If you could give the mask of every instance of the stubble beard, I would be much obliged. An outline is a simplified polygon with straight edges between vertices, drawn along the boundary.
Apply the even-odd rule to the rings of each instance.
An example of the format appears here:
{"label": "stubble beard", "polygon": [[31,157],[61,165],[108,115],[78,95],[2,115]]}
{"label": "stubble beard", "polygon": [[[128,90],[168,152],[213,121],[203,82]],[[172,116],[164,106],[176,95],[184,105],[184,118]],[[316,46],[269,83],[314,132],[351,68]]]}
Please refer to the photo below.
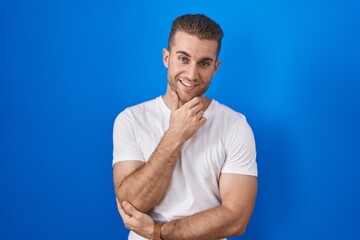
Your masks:
{"label": "stubble beard", "polygon": [[[180,77],[178,76],[177,75],[174,79],[170,76],[168,76],[168,83],[171,89],[177,93],[180,101],[181,105],[183,105],[195,97],[202,97],[210,86],[211,81],[202,85],[204,86],[196,92],[193,93],[193,96],[188,96],[190,97],[183,96],[183,95],[180,90],[179,92],[178,89],[177,85],[179,81],[180,80],[176,80]],[[197,87],[199,87],[198,85]]]}

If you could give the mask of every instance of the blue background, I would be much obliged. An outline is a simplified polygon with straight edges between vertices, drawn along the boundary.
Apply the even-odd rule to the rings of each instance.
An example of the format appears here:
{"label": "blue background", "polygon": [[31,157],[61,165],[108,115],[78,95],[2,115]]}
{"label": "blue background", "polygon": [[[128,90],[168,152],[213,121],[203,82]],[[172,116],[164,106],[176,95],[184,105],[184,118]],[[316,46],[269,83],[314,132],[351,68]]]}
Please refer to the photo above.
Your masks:
{"label": "blue background", "polygon": [[0,109],[1,113],[0,140],[0,191],[0,239],[126,239],[127,233],[117,212],[112,183],[112,128],[115,117],[124,108],[163,94],[166,89],[166,70],[162,64],[161,48],[166,47],[171,21],[179,15],[187,13],[205,13],[221,25],[225,33],[220,57],[223,61],[208,92],[209,96],[245,114],[254,131],[257,142],[259,174],[259,192],[255,210],[245,235],[236,239],[280,240],[287,239],[360,239],[358,228],[360,211],[359,141],[360,131],[360,2],[355,0],[299,1],[142,1],[38,1],[0,0]]}

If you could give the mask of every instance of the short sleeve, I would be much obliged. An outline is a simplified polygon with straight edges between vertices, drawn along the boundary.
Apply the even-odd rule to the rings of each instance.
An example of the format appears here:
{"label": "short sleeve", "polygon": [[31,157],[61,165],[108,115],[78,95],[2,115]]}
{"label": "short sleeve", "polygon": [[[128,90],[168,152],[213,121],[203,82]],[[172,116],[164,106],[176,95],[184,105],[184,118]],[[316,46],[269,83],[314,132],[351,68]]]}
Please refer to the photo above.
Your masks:
{"label": "short sleeve", "polygon": [[129,109],[126,109],[118,115],[114,123],[113,134],[113,165],[119,161],[130,160],[137,160],[144,161],[144,158],[136,139],[136,130],[134,121],[134,117]]}
{"label": "short sleeve", "polygon": [[247,122],[245,117],[243,115],[240,120],[231,130],[227,136],[225,144],[226,148],[226,158],[221,171],[223,173],[229,173],[249,175],[256,176],[258,175],[256,159],[256,149],[254,136],[251,128]]}

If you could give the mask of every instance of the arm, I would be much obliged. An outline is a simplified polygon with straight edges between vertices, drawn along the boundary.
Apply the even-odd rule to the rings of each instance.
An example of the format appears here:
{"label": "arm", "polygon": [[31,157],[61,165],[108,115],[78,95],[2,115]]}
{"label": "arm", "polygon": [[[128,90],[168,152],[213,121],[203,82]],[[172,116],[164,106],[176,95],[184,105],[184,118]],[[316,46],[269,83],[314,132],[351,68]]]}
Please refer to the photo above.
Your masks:
{"label": "arm", "polygon": [[204,112],[202,109],[203,105],[200,98],[196,97],[191,100],[179,108],[179,100],[177,95],[174,91],[173,96],[172,110],[169,129],[165,133],[162,139],[149,160],[146,164],[140,161],[124,161],[115,164],[113,170],[114,184],[116,195],[121,203],[125,200],[129,202],[142,212],[147,212],[157,204],[161,199],[168,186],[180,152],[181,147],[185,141],[192,137],[195,132],[204,124],[206,120],[203,116]]}
{"label": "arm", "polygon": [[222,199],[222,204],[218,207],[196,214],[192,216],[164,224],[162,228],[162,237],[164,240],[169,239],[175,240],[180,239],[184,240],[189,239],[217,239],[236,235],[240,235],[244,233],[251,216],[255,202],[257,190],[257,178],[253,176],[240,175],[236,174],[222,174],[220,178],[220,186],[219,186]]}
{"label": "arm", "polygon": [[[212,240],[236,235],[240,235],[244,233],[254,207],[257,190],[257,178],[253,176],[240,175],[236,174],[222,174],[220,178],[220,190],[222,199],[222,203],[219,207],[213,208],[191,216],[164,224],[161,229],[161,239],[166,240],[170,239],[172,240],[203,239]],[[154,222],[145,214],[138,211],[132,206],[125,202],[122,206],[118,205],[120,213],[126,226],[130,229],[147,238],[151,238]]]}
{"label": "arm", "polygon": [[125,200],[130,202],[138,209],[143,212],[148,212],[155,204],[159,202],[168,185],[180,151],[180,145],[175,143],[171,134],[167,132],[164,134],[163,138],[149,160],[146,164],[140,161],[124,161],[116,163],[113,168],[113,176],[116,195],[120,202]]}

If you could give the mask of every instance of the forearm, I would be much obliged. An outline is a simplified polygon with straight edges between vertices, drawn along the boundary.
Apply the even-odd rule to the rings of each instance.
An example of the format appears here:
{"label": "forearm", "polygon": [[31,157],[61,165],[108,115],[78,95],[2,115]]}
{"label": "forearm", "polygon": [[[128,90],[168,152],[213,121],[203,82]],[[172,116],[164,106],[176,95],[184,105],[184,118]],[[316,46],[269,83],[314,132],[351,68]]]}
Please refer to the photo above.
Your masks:
{"label": "forearm", "polygon": [[159,202],[167,188],[180,153],[180,150],[182,143],[178,142],[176,137],[170,132],[166,132],[147,163],[142,167],[125,178],[121,185],[117,187],[116,193],[118,198],[121,202],[125,200],[129,201],[134,206],[139,210],[143,212],[147,212],[155,206]]}
{"label": "forearm", "polygon": [[189,240],[193,239],[210,240],[216,240],[230,236],[241,235],[245,230],[247,222],[245,217],[235,215],[233,210],[224,206],[220,206],[185,218],[166,223],[162,226],[161,233],[161,239],[166,240],[170,239],[173,240]]}

